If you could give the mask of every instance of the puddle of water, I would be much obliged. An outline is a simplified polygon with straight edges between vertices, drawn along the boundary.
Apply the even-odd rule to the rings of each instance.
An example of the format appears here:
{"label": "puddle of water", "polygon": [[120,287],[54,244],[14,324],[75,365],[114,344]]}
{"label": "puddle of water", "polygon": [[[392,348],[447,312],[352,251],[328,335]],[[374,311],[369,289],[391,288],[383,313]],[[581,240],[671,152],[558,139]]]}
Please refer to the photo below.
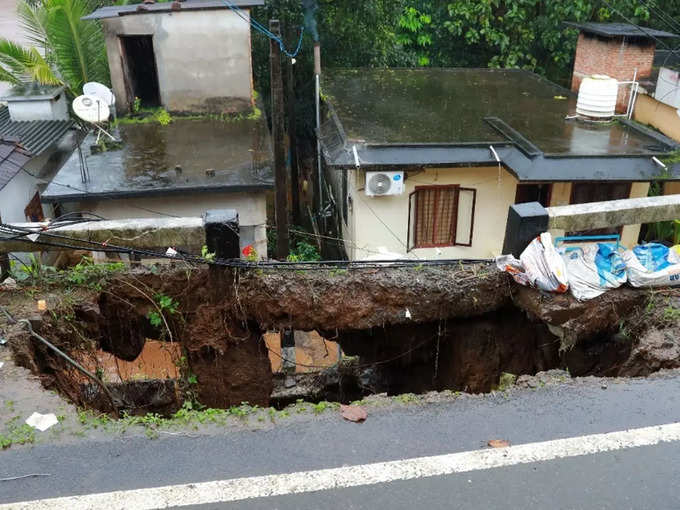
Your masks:
{"label": "puddle of water", "polygon": [[83,353],[78,360],[86,368],[92,372],[103,371],[103,381],[113,383],[139,380],[179,378],[179,370],[176,363],[181,358],[181,348],[179,344],[147,339],[143,350],[135,360],[130,362],[119,359],[109,353],[100,350],[95,353]]}
{"label": "puddle of water", "polygon": [[[326,340],[315,331],[306,332],[304,331],[295,331],[296,373],[302,373],[315,372],[333,366],[338,362],[339,356],[339,348],[338,343]],[[265,342],[269,351],[269,356],[272,368],[272,372],[276,373],[281,370],[282,361],[281,357],[280,334],[271,332],[264,335]],[[301,366],[303,365],[309,365],[313,367]]]}

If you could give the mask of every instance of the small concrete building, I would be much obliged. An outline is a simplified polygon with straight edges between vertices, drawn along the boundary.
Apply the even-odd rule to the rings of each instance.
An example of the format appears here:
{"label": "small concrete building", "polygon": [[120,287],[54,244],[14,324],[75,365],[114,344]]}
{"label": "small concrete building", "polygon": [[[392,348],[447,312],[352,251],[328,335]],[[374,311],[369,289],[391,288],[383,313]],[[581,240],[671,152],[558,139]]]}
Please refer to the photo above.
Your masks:
{"label": "small concrete building", "polygon": [[195,112],[228,113],[244,111],[250,109],[253,89],[251,52],[250,7],[264,4],[264,0],[231,0],[231,4],[239,9],[231,10],[226,3],[218,0],[189,0],[172,2],[103,7],[83,19],[101,20],[104,31],[112,85],[118,110],[122,114],[130,112],[137,97],[143,106],[161,106],[172,112]]}
{"label": "small concrete building", "polygon": [[[577,95],[530,72],[509,69],[373,69],[325,70],[322,87],[328,108],[320,133],[327,178],[334,191],[339,226],[349,259],[382,258],[381,252],[422,259],[453,258],[486,258],[501,254],[510,204],[536,201],[551,206],[647,196],[650,181],[662,178],[669,181],[680,181],[680,171],[670,164],[664,169],[659,163],[679,147],[673,140],[622,117],[598,123],[574,116]],[[622,235],[622,244],[629,246],[638,242],[639,224],[596,232]]]}
{"label": "small concrete building", "polygon": [[[262,0],[235,1],[238,13],[222,2],[211,0],[189,0],[182,2],[103,7],[85,18],[103,21],[111,77],[118,110],[122,114],[112,126],[121,144],[97,144],[94,132],[82,142],[82,154],[73,154],[42,195],[43,203],[58,204],[65,211],[94,213],[108,219],[171,217],[199,217],[210,209],[234,209],[239,215],[241,244],[253,246],[260,257],[266,257],[267,195],[273,188],[271,143],[266,120],[257,106],[252,81],[249,7],[263,4]],[[141,111],[133,111],[136,97],[141,104]],[[195,253],[200,246],[184,247]],[[172,112],[171,116],[159,108]]]}

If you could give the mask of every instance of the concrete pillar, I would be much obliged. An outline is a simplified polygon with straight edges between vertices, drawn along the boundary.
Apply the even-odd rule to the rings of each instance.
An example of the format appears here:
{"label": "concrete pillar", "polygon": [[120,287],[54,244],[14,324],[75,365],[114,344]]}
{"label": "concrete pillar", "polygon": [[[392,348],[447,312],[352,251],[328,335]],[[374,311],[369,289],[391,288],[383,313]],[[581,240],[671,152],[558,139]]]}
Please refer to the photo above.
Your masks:
{"label": "concrete pillar", "polygon": [[295,373],[296,365],[295,340],[294,330],[290,329],[284,329],[281,333],[281,350],[282,364],[281,368],[283,373]]}
{"label": "concrete pillar", "polygon": [[238,214],[235,210],[229,209],[222,210],[211,210],[206,212],[203,217],[205,230],[206,244],[209,252],[215,253],[217,259],[236,259],[240,258],[239,232],[239,223]]}
{"label": "concrete pillar", "polygon": [[530,242],[540,234],[548,230],[549,219],[548,212],[540,203],[537,202],[518,204],[510,205],[502,254],[512,254],[517,258]]}

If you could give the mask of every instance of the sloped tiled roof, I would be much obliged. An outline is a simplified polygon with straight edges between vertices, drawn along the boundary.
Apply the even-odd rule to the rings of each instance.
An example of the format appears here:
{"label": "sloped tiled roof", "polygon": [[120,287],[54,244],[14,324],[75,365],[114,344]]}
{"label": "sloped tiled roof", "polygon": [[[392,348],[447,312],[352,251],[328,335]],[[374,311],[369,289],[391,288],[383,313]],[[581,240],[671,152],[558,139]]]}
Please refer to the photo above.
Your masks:
{"label": "sloped tiled roof", "polygon": [[32,157],[27,152],[16,145],[16,143],[0,141],[0,190],[2,190],[9,182],[22,168]]}
{"label": "sloped tiled roof", "polygon": [[22,121],[11,121],[8,107],[4,106],[0,106],[0,140],[8,140],[16,142],[33,156],[37,156],[49,147],[60,140],[74,123],[69,120]]}

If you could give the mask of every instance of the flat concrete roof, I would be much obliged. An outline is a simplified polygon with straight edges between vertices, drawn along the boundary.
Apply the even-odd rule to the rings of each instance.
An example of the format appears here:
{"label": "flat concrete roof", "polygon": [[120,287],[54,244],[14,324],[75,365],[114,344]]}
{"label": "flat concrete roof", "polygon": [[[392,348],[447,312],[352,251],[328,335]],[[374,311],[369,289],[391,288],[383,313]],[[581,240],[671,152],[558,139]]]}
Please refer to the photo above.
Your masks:
{"label": "flat concrete roof", "polygon": [[656,38],[675,38],[680,37],[680,35],[647,27],[643,27],[628,23],[583,22],[585,23],[571,22],[563,22],[567,26],[578,29],[583,32],[592,34],[607,38],[626,37],[633,37],[653,39]]}
{"label": "flat concrete roof", "polygon": [[124,144],[121,149],[99,152],[93,151],[95,134],[88,135],[81,146],[89,172],[89,180],[83,184],[81,177],[81,167],[77,150],[67,161],[41,196],[44,202],[90,200],[94,199],[136,197],[192,192],[198,193],[252,191],[272,189],[274,185],[270,139],[264,118],[252,120],[183,119],[179,117],[165,127],[157,123],[120,124],[118,132]]}
{"label": "flat concrete roof", "polygon": [[[176,12],[202,10],[228,9],[232,8],[223,0],[188,0],[180,2],[180,9],[176,11],[172,9],[173,2],[166,2],[147,4],[136,4],[117,6],[108,6],[99,8],[92,13],[81,18],[85,20],[113,18],[119,16],[166,12]],[[229,0],[230,6],[241,8],[246,7],[252,7],[264,5],[264,0]]]}
{"label": "flat concrete roof", "polygon": [[37,83],[29,83],[27,84],[16,85],[10,89],[6,95],[0,98],[0,100],[8,102],[35,101],[41,101],[54,99],[58,96],[65,90],[65,86],[61,85],[61,86],[42,85]]}
{"label": "flat concrete roof", "polygon": [[[329,111],[320,133],[326,161],[333,167],[355,166],[354,147],[361,167],[498,165],[492,146],[505,166],[522,181],[553,181],[594,180],[648,181],[660,175],[662,169],[651,157],[661,158],[677,149],[679,144],[657,132],[625,119],[599,123],[575,119],[576,94],[527,71],[503,69],[331,69],[324,71],[322,89]],[[678,179],[673,168],[665,178]]]}

